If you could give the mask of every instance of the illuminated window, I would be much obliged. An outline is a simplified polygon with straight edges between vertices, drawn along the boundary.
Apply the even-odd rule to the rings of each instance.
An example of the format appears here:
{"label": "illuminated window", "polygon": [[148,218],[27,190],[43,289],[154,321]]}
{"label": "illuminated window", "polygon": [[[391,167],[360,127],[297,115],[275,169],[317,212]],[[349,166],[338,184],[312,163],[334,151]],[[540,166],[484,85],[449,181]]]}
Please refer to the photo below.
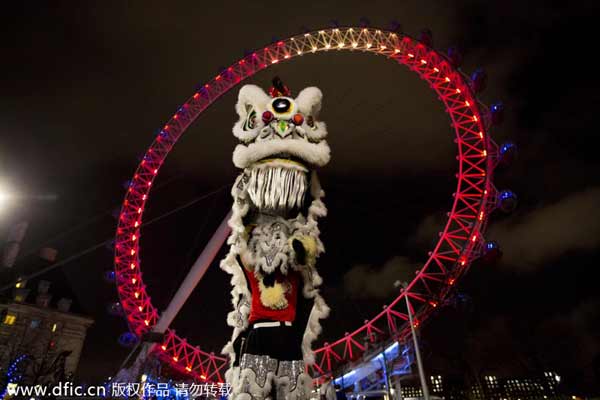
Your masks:
{"label": "illuminated window", "polygon": [[18,303],[23,303],[25,301],[25,297],[24,295],[19,293],[15,295],[14,301]]}
{"label": "illuminated window", "polygon": [[16,317],[15,315],[7,314],[6,315],[4,319],[3,323],[7,325],[14,325],[16,321]]}

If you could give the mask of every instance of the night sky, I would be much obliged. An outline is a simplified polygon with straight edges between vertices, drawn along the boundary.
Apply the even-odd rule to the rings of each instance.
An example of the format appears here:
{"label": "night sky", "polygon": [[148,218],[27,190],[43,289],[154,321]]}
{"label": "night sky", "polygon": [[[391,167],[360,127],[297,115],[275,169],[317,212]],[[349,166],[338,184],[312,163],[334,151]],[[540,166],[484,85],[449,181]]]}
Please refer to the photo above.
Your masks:
{"label": "night sky", "polygon": [[[598,11],[591,2],[485,1],[321,1],[310,4],[258,0],[243,2],[160,1],[14,2],[3,6],[0,69],[0,183],[24,195],[0,213],[0,230],[3,235],[11,224],[24,218],[31,223],[17,268],[33,271],[38,265],[31,253],[44,244],[58,248],[61,260],[113,237],[115,224],[112,214],[124,195],[124,186],[156,131],[199,84],[208,80],[249,50],[309,29],[339,25],[357,25],[363,16],[374,26],[385,27],[397,19],[407,34],[416,35],[422,28],[432,29],[437,50],[458,44],[464,51],[463,71],[469,75],[480,65],[488,72],[488,87],[480,98],[488,104],[501,100],[507,109],[505,123],[491,131],[496,142],[516,141],[520,156],[511,167],[497,172],[496,187],[513,189],[519,196],[519,208],[511,215],[495,214],[487,237],[499,241],[505,255],[497,265],[475,265],[460,286],[462,304],[443,308],[422,330],[426,370],[446,374],[497,374],[504,377],[554,369],[564,377],[564,385],[576,393],[600,393],[600,294],[597,269],[600,259],[600,162],[597,156],[598,79],[594,60]],[[448,118],[433,92],[409,70],[379,56],[333,52],[317,56],[307,55],[260,73],[248,81],[267,88],[273,75],[278,74],[294,92],[314,84],[324,92],[322,119],[327,122],[333,161],[320,172],[330,214],[321,224],[326,253],[318,264],[325,281],[323,295],[335,311],[325,323],[324,339],[334,339],[371,317],[397,294],[390,282],[412,276],[433,245],[450,207],[455,184],[455,148]],[[142,230],[142,270],[155,306],[162,310],[231,205],[229,187],[237,173],[231,161],[237,90],[232,90],[201,116],[180,140],[159,174],[145,215],[146,221],[199,198],[194,204]],[[63,266],[63,277],[75,297],[76,310],[97,320],[87,338],[78,375],[91,383],[113,375],[128,351],[117,344],[118,335],[127,330],[124,321],[106,314],[106,304],[116,300],[116,289],[102,281],[103,272],[112,266],[111,252],[102,248]],[[175,330],[206,350],[218,352],[230,334],[224,319],[229,307],[229,280],[216,261],[174,322]],[[53,202],[36,198],[47,193],[58,196]]]}

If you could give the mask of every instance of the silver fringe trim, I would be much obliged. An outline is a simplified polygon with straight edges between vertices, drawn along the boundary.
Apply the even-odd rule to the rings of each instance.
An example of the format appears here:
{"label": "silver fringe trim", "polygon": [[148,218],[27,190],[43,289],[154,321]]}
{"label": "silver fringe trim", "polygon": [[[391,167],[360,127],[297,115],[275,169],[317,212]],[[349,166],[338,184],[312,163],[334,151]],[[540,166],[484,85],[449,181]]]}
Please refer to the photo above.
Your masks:
{"label": "silver fringe trim", "polygon": [[290,209],[302,207],[308,186],[308,181],[306,172],[296,168],[290,168],[283,166],[259,166],[249,170],[248,194],[251,200],[258,209]]}

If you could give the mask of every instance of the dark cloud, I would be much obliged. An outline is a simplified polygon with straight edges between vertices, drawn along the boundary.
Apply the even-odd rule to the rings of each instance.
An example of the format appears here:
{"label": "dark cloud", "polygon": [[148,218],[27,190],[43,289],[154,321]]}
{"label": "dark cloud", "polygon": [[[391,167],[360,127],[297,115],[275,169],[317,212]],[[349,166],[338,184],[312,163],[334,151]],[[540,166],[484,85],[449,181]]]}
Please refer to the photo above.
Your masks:
{"label": "dark cloud", "polygon": [[600,187],[594,187],[581,192],[571,194],[554,203],[540,207],[523,215],[516,215],[502,222],[493,224],[487,236],[499,241],[504,251],[503,263],[511,268],[530,269],[547,265],[547,261],[555,260],[560,256],[570,251],[597,249],[600,245]]}
{"label": "dark cloud", "polygon": [[438,212],[427,216],[419,223],[414,234],[409,239],[411,243],[423,245],[436,243],[438,239],[439,234],[444,228],[446,221],[442,212]]}
{"label": "dark cloud", "polygon": [[390,259],[381,266],[357,265],[344,274],[343,281],[345,290],[355,298],[376,298],[383,299],[389,297],[399,290],[393,285],[397,281],[410,281],[414,278],[416,269],[421,266],[411,261],[407,258],[398,256]]}
{"label": "dark cloud", "polygon": [[[594,250],[600,247],[600,187],[594,187],[578,192],[571,193],[550,204],[542,205],[529,211],[519,212],[499,220],[493,217],[485,238],[498,241],[503,251],[502,263],[508,267],[529,270],[540,267],[570,251]],[[435,243],[446,222],[443,212],[427,215],[418,225],[415,232],[408,241],[420,246],[427,246]]]}

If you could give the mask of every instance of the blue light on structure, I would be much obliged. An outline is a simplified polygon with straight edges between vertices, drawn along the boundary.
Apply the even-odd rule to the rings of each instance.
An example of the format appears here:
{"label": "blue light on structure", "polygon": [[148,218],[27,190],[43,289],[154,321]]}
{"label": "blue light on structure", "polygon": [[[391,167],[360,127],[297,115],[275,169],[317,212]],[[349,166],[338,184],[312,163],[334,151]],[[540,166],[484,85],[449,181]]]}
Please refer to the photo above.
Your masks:
{"label": "blue light on structure", "polygon": [[454,67],[458,67],[462,64],[463,56],[462,52],[458,46],[451,46],[447,51],[447,55],[449,59]]}
{"label": "blue light on structure", "polygon": [[498,195],[498,199],[499,207],[505,212],[511,212],[516,208],[517,204],[517,198],[516,194],[509,190],[502,190]]}
{"label": "blue light on structure", "polygon": [[509,141],[502,144],[499,149],[500,158],[500,162],[505,165],[511,164],[515,158],[517,151],[517,147],[515,143]]}
{"label": "blue light on structure", "polygon": [[489,241],[485,243],[486,250],[492,250],[498,248],[498,246],[497,242],[493,241]]}
{"label": "blue light on structure", "polygon": [[169,136],[168,132],[164,130],[162,130],[159,132],[159,136],[163,138],[168,138]]}
{"label": "blue light on structure", "polygon": [[410,356],[410,348],[407,346],[400,346],[398,342],[394,342],[384,350],[380,352],[368,360],[363,362],[350,371],[339,377],[334,379],[334,383],[343,387],[347,387],[354,384],[356,380],[359,381],[370,375],[375,371],[382,368],[385,354],[385,360],[389,361],[401,358],[406,359],[402,367],[393,370],[389,370],[388,373],[394,375],[402,375],[410,372],[410,367],[411,363]]}
{"label": "blue light on structure", "polygon": [[130,332],[125,332],[119,336],[118,341],[121,346],[130,348],[134,346],[138,341],[138,337],[134,334]]}
{"label": "blue light on structure", "polygon": [[484,253],[482,259],[485,263],[490,264],[497,262],[502,255],[501,251],[500,246],[496,241],[491,240],[485,242],[484,249]]}
{"label": "blue light on structure", "polygon": [[5,377],[6,385],[0,393],[0,398],[4,398],[6,396],[6,392],[9,384],[18,383],[22,378],[22,370],[18,368],[20,363],[28,358],[27,354],[23,354],[16,358],[8,368]]}
{"label": "blue light on structure", "polygon": [[505,200],[509,199],[516,198],[516,196],[512,191],[508,190],[505,190],[501,191],[499,196],[500,200]]}
{"label": "blue light on structure", "polygon": [[492,123],[496,125],[497,125],[503,122],[504,118],[504,107],[503,103],[499,102],[494,104],[490,107]]}
{"label": "blue light on structure", "polygon": [[351,376],[355,374],[356,373],[355,369],[350,371],[337,379],[336,378],[334,382],[337,384],[341,384],[343,381],[348,380]]}
{"label": "blue light on structure", "polygon": [[509,153],[516,150],[516,145],[512,142],[511,141],[503,143],[500,147],[500,154],[504,155],[505,154]]}
{"label": "blue light on structure", "polygon": [[106,270],[104,274],[104,279],[109,283],[114,283],[116,275],[114,270]]}
{"label": "blue light on structure", "polygon": [[[481,92],[486,88],[487,84],[487,74],[484,69],[480,68],[477,68],[474,72],[471,77],[471,84],[473,89],[476,93],[480,93]],[[492,108],[494,107],[493,105]]]}
{"label": "blue light on structure", "polygon": [[386,357],[390,357],[394,351],[398,348],[399,345],[398,342],[394,342],[393,344],[389,346],[382,352],[378,354],[375,358],[376,359],[382,359],[384,354],[384,352]]}

